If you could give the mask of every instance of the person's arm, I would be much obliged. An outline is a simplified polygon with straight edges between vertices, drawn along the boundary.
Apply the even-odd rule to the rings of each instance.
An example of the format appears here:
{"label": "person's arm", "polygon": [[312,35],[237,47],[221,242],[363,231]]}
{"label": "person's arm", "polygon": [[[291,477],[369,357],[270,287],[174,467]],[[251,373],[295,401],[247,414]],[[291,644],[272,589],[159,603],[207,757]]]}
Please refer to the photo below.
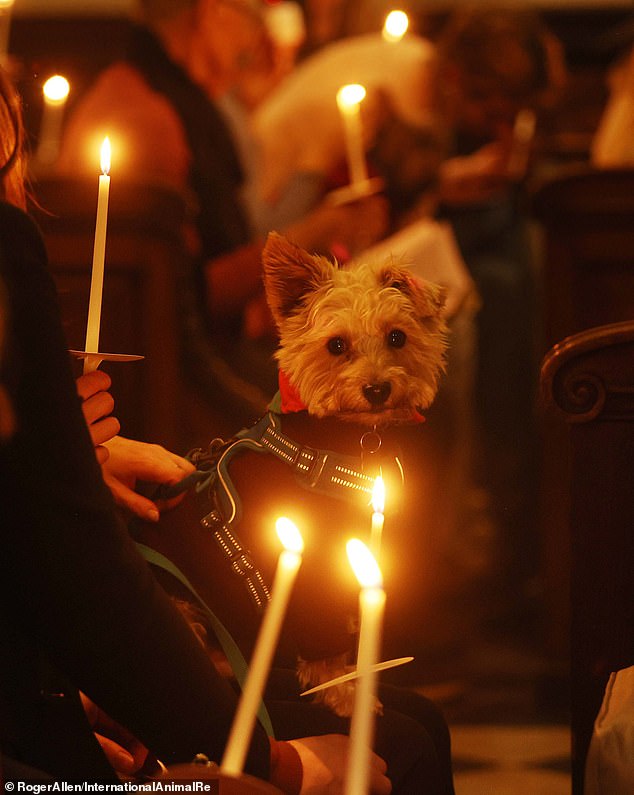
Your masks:
{"label": "person's arm", "polygon": [[[330,255],[334,248],[344,248],[351,256],[361,251],[382,237],[387,229],[387,206],[383,196],[373,196],[337,207],[325,202],[308,215],[279,231],[300,247],[315,253]],[[262,240],[208,261],[206,265],[207,306],[212,318],[217,321],[242,313],[247,303],[262,291],[261,255],[264,241]]]}
{"label": "person's arm", "polygon": [[[11,438],[0,446],[0,500],[3,516],[3,553],[0,562],[0,589],[3,605],[58,668],[80,689],[166,763],[191,760],[197,752],[219,761],[231,725],[237,698],[231,686],[217,674],[192,632],[153,577],[115,513],[111,496],[101,477],[92,442],[80,406],[59,318],[54,286],[48,274],[41,240],[29,220],[16,210],[4,207],[0,219],[0,262],[9,302],[8,352],[5,382],[16,417],[16,429]],[[265,732],[257,727],[247,761],[246,771],[267,780],[270,767],[270,748]]]}
{"label": "person's arm", "polygon": [[129,439],[119,436],[119,421],[111,415],[114,408],[114,400],[108,390],[111,385],[111,379],[106,373],[97,370],[78,377],[76,381],[77,392],[82,401],[82,411],[94,445],[97,458],[102,468],[102,475],[117,505],[146,520],[158,521],[161,509],[175,507],[181,500],[183,495],[167,502],[154,502],[136,491],[138,480],[157,485],[171,485],[177,483],[193,471],[194,467],[188,460],[157,445]]}

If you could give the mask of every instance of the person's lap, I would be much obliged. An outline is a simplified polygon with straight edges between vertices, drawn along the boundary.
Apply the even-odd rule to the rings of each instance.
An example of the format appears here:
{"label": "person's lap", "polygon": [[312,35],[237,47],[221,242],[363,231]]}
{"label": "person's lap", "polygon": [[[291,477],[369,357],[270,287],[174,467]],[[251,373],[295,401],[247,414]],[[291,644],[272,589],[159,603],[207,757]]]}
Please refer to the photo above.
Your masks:
{"label": "person's lap", "polygon": [[[454,791],[452,780],[449,732],[441,713],[433,703],[413,691],[383,684],[379,689],[379,697],[384,706],[383,714],[377,717],[374,750],[388,763],[388,775],[393,785],[393,795],[452,795]],[[350,720],[336,715],[324,706],[300,699],[296,677],[292,671],[276,669],[272,673],[267,694],[267,707],[278,739],[286,740],[306,736],[334,733],[349,733]]]}

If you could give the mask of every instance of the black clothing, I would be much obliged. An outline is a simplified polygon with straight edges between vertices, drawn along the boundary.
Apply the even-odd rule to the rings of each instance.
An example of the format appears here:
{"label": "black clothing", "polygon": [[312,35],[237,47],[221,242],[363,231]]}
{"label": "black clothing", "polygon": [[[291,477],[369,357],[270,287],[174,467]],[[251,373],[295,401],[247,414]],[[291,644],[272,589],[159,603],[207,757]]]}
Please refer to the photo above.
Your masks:
{"label": "black clothing", "polygon": [[207,94],[189,78],[187,74],[168,57],[160,43],[149,30],[136,26],[132,31],[126,61],[141,74],[149,86],[166,98],[181,120],[192,156],[189,184],[197,199],[197,228],[200,236],[203,259],[211,259],[249,243],[252,239],[248,218],[239,198],[244,177],[237,152],[226,122]]}
{"label": "black clothing", "polygon": [[[165,763],[191,760],[197,752],[219,762],[233,716],[236,698],[229,684],[218,676],[191,631],[157,584],[116,515],[111,496],[102,479],[76,393],[58,310],[53,282],[46,270],[46,254],[39,233],[31,220],[15,207],[0,203],[0,280],[8,301],[8,327],[1,374],[16,413],[17,427],[11,439],[0,442],[0,702],[0,750],[10,758],[68,780],[105,777],[110,774],[71,689],[67,698],[43,697],[42,669],[54,678],[51,693],[60,690],[55,669],[131,731]],[[264,779],[268,778],[270,751],[266,734],[257,727],[245,770]],[[69,749],[79,736],[93,752],[72,754]]]}

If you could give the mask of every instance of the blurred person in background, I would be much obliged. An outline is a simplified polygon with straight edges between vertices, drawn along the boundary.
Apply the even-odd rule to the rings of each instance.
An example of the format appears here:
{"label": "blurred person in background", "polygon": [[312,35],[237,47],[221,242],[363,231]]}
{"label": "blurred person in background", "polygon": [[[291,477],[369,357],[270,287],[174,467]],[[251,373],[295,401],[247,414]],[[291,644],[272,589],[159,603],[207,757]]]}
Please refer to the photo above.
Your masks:
{"label": "blurred person in background", "polygon": [[591,161],[596,167],[605,168],[634,165],[634,17],[627,24],[621,27],[610,36],[610,41],[617,46],[619,51],[608,71],[607,84],[609,95],[598,125],[591,148]]}
{"label": "blurred person in background", "polygon": [[482,305],[477,317],[477,364],[475,382],[475,407],[478,438],[474,468],[474,512],[481,515],[491,552],[492,580],[492,628],[501,631],[527,631],[536,606],[532,591],[538,571],[537,500],[538,433],[534,415],[539,349],[540,314],[538,276],[530,241],[525,186],[540,113],[553,110],[565,82],[566,71],[561,46],[534,11],[483,6],[458,10],[449,20],[438,41],[437,75],[435,81],[436,102],[447,154],[440,167],[437,181],[438,217],[449,220],[480,297]]}
{"label": "blurred person in background", "polygon": [[[242,197],[245,176],[234,131],[222,108],[222,100],[231,90],[244,98],[267,69],[274,69],[270,41],[262,18],[262,6],[250,0],[140,0],[140,24],[133,30],[125,60],[109,66],[78,103],[66,126],[59,162],[61,173],[86,173],[94,171],[94,153],[107,133],[120,157],[120,173],[173,187],[191,197],[194,210],[198,266],[193,276],[193,290],[184,324],[187,335],[186,353],[203,385],[210,372],[219,373],[213,362],[220,355],[241,378],[261,388],[263,406],[276,387],[276,370],[271,360],[273,327],[263,299],[260,256],[263,242],[254,230]],[[321,206],[280,231],[304,249],[327,254],[334,250],[359,251],[382,235],[385,227],[385,205],[377,196],[340,207]],[[208,390],[215,394],[219,384],[212,379]]]}

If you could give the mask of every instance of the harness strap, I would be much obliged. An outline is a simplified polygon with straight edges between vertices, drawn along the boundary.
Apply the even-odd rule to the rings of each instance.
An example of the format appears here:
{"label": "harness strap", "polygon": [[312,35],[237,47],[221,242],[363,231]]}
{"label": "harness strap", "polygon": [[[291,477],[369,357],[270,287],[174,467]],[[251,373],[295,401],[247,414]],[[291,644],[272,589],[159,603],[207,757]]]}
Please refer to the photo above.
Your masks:
{"label": "harness strap", "polygon": [[[243,655],[230,633],[209,607],[188,579],[174,563],[157,551],[141,543],[136,543],[137,548],[147,562],[169,573],[185,586],[195,599],[205,614],[221,646],[242,689],[247,677],[248,667]],[[270,717],[264,703],[261,701],[258,713],[258,719],[270,737],[274,738],[274,733]]]}
{"label": "harness strap", "polygon": [[215,540],[224,554],[228,558],[234,572],[241,576],[249,592],[258,609],[262,610],[264,605],[269,601],[270,597],[269,589],[255,564],[249,551],[243,547],[239,537],[231,529],[229,523],[224,523],[219,512],[215,509],[200,520],[200,524],[213,532]]}
{"label": "harness strap", "polygon": [[297,479],[304,487],[323,493],[344,498],[352,491],[371,494],[375,479],[362,471],[360,458],[341,454],[328,450],[320,450],[307,446],[301,446],[282,432],[279,416],[269,411],[256,425],[240,434],[241,438],[248,438],[258,443],[269,452],[293,468]]}

